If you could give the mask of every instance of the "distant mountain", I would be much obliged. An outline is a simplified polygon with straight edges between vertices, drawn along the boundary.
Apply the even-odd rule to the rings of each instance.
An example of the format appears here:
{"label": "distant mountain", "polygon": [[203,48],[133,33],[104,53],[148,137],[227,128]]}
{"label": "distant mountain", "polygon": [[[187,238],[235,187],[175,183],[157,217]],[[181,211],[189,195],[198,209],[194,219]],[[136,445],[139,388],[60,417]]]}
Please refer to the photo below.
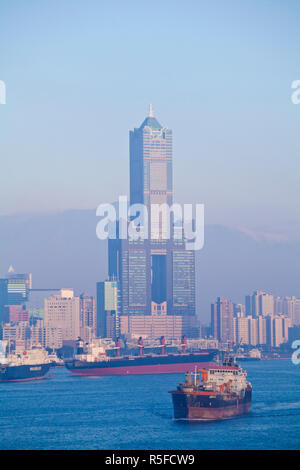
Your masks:
{"label": "distant mountain", "polygon": [[[73,210],[49,215],[21,215],[0,217],[0,275],[4,276],[11,264],[17,272],[32,272],[34,288],[42,288],[73,287],[77,293],[86,292],[95,293],[95,282],[107,278],[107,242],[98,240],[96,234],[97,219],[94,210]],[[244,295],[256,289],[262,289],[278,295],[295,295],[300,297],[300,272],[298,263],[300,259],[300,243],[269,239],[261,241],[249,234],[221,226],[206,226],[204,248],[196,254],[196,280],[198,313],[203,321],[208,321],[210,317],[210,304],[218,296],[226,296],[239,303],[244,301]]]}

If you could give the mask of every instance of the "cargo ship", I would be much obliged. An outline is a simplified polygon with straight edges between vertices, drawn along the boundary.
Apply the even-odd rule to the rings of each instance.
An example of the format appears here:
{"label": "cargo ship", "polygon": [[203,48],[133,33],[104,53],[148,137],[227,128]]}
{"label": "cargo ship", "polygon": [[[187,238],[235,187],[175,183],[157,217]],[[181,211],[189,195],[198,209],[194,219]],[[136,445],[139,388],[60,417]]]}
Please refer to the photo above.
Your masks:
{"label": "cargo ship", "polygon": [[185,337],[182,339],[181,352],[172,354],[166,352],[166,344],[164,336],[160,338],[160,354],[144,354],[143,349],[143,339],[140,337],[138,341],[138,346],[139,352],[137,356],[131,355],[126,356],[120,354],[121,344],[118,338],[114,348],[116,351],[115,356],[111,357],[99,339],[89,344],[84,345],[80,337],[77,342],[76,353],[73,359],[65,362],[66,367],[71,371],[72,375],[90,376],[129,375],[144,374],[183,373],[195,367],[209,365],[217,354],[217,350],[201,350],[193,352],[187,352],[187,341]]}
{"label": "cargo ship", "polygon": [[188,372],[183,383],[179,383],[177,390],[171,391],[174,410],[174,418],[177,420],[200,421],[209,421],[226,419],[245,414],[250,412],[252,396],[252,384],[246,380],[247,375],[246,371],[239,367],[233,358],[225,358],[222,365],[216,364],[212,366],[198,370],[196,369],[194,373]]}
{"label": "cargo ship", "polygon": [[40,347],[36,347],[31,349],[25,350],[21,353],[15,353],[7,352],[7,341],[0,341],[0,382],[19,381],[31,380],[44,378],[51,366],[51,361],[46,350]]}
{"label": "cargo ship", "polygon": [[57,356],[57,354],[52,352],[52,353],[49,354],[49,358],[51,362],[51,367],[53,368],[60,367],[64,367],[64,360],[63,360]]}
{"label": "cargo ship", "polygon": [[261,359],[261,352],[257,349],[256,348],[251,350],[247,353],[241,353],[238,351],[237,355],[237,359],[239,362],[248,361],[260,361]]}

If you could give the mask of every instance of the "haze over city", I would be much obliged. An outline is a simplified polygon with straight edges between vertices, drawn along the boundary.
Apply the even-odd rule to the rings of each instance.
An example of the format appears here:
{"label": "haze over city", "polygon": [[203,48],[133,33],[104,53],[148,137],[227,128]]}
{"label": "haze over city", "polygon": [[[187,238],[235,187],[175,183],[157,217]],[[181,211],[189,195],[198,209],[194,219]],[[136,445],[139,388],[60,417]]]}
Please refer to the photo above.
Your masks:
{"label": "haze over city", "polygon": [[151,101],[156,117],[174,131],[174,172],[175,200],[179,202],[205,203],[207,223],[220,224],[248,231],[253,236],[281,240],[299,240],[299,194],[297,190],[300,173],[298,128],[300,119],[299,108],[291,103],[291,82],[300,77],[299,52],[298,3],[274,1],[270,10],[270,1],[256,1],[170,2],[132,3],[130,9],[121,1],[105,3],[94,1],[62,2],[14,2],[14,9],[7,3],[3,7],[0,21],[1,31],[0,60],[2,75],[7,87],[7,104],[1,107],[1,145],[2,165],[0,191],[0,215],[59,212],[69,209],[94,209],[102,202],[115,201],[119,195],[128,193],[128,130],[139,124]]}
{"label": "haze over city", "polygon": [[[300,450],[300,293],[299,270],[300,248],[300,138],[300,0],[80,0],[13,0],[0,2],[0,451],[34,451],[56,451],[82,450],[86,464],[89,450],[97,450],[98,464],[136,468],[165,464],[197,466],[203,462],[202,450],[225,450],[269,450],[295,450]],[[231,453],[232,464],[242,460]],[[221,452],[221,468],[226,463]]]}
{"label": "haze over city", "polygon": [[219,227],[207,227],[204,250],[197,254],[198,277],[197,284],[198,315],[205,320],[209,319],[209,304],[219,293],[242,301],[248,290],[262,288],[278,294],[298,295],[297,266],[291,261],[299,256],[300,226],[298,181],[300,176],[298,127],[300,120],[300,107],[291,104],[291,82],[300,77],[299,52],[298,3],[273,1],[271,10],[268,1],[186,2],[153,2],[150,9],[146,3],[132,2],[129,10],[124,2],[72,1],[57,2],[14,2],[14,7],[3,5],[0,21],[0,69],[7,88],[7,103],[0,107],[2,169],[0,177],[1,274],[5,274],[11,263],[20,272],[32,272],[35,285],[69,285],[94,292],[96,280],[103,278],[107,272],[105,244],[96,239],[95,229],[97,221],[94,211],[98,204],[117,200],[120,194],[129,194],[128,130],[141,124],[151,102],[157,119],[173,130],[174,201],[184,203],[205,203],[205,224]]}

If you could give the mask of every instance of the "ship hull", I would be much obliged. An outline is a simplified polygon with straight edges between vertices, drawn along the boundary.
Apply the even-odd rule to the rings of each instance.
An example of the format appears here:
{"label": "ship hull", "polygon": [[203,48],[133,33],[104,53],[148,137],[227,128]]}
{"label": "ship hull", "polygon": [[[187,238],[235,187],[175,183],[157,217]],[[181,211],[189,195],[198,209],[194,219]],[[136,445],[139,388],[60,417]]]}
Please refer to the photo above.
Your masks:
{"label": "ship hull", "polygon": [[162,374],[183,373],[187,372],[192,368],[209,366],[215,354],[213,352],[201,355],[194,354],[167,356],[148,356],[138,357],[131,359],[115,358],[108,361],[104,361],[93,363],[85,363],[82,361],[76,361],[66,362],[66,367],[71,371],[73,375],[90,376],[132,375],[153,374]]}
{"label": "ship hull", "polygon": [[21,381],[25,381],[41,379],[45,377],[50,368],[51,364],[47,363],[47,364],[22,365],[16,366],[8,366],[2,365],[0,368],[0,382]]}
{"label": "ship hull", "polygon": [[261,359],[262,358],[250,357],[238,357],[236,358],[237,362],[251,362],[260,361]]}
{"label": "ship hull", "polygon": [[247,390],[243,399],[233,398],[229,398],[225,399],[219,395],[210,395],[208,392],[206,395],[192,394],[177,391],[171,392],[173,401],[174,411],[174,418],[177,420],[204,421],[212,421],[226,419],[249,413],[251,408],[252,390]]}

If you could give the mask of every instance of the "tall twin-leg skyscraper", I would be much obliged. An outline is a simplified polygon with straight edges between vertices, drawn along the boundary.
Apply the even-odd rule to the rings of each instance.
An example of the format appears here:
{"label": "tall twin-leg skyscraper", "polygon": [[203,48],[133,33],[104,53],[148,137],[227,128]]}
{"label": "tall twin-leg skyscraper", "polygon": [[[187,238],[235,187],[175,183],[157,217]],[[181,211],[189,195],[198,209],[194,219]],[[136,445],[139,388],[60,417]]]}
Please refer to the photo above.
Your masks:
{"label": "tall twin-leg skyscraper", "polygon": [[[151,216],[151,204],[166,204],[170,207],[173,202],[172,140],[172,130],[162,126],[154,116],[150,105],[149,113],[139,128],[130,131],[130,204],[143,204],[147,207],[149,216],[148,224],[149,238],[144,240],[137,240],[123,239],[109,240],[109,277],[119,281],[121,302],[120,314],[128,316],[137,315],[164,315],[195,316],[195,264],[194,251],[186,250],[184,241],[161,236],[162,225],[154,226],[155,221]],[[160,234],[151,240],[151,234],[156,231]]]}

